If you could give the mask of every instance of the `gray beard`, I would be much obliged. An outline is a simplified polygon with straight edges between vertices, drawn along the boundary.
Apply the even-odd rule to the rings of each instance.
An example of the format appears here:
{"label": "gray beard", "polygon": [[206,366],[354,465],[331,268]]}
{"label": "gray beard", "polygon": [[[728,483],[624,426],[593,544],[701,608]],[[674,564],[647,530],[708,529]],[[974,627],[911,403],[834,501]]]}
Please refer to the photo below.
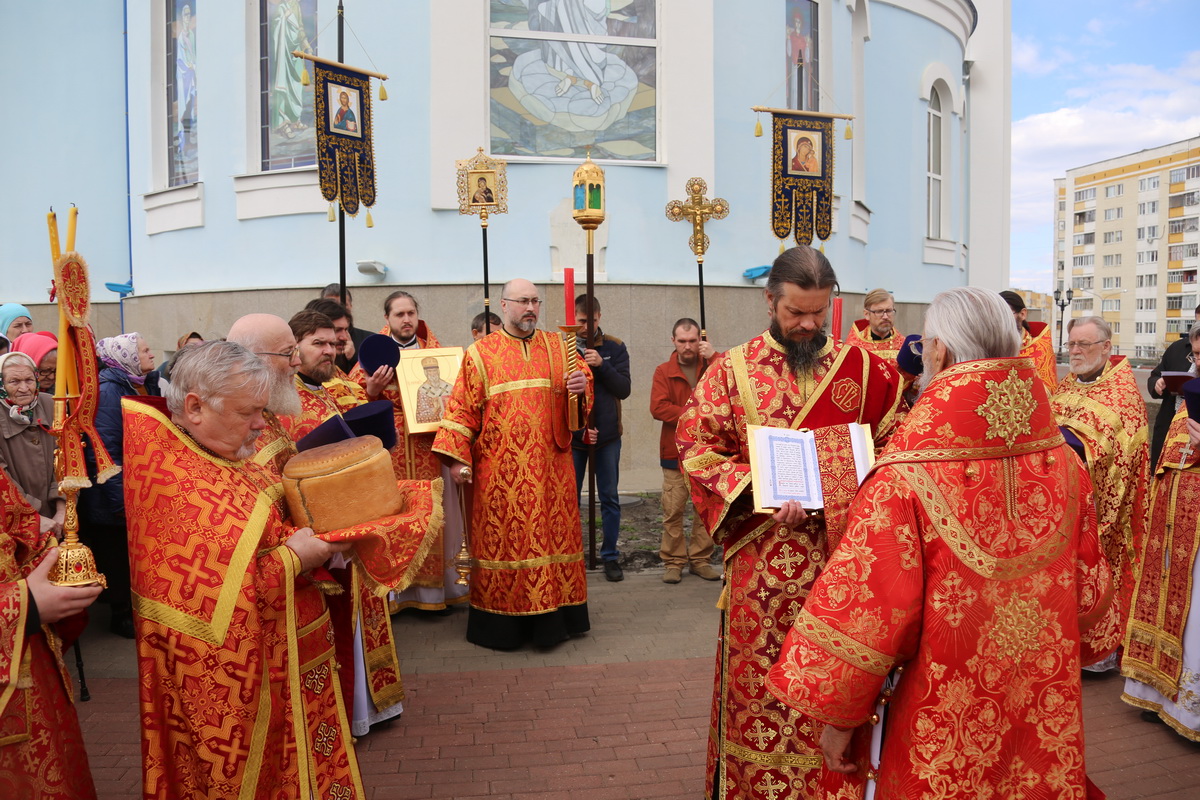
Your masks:
{"label": "gray beard", "polygon": [[270,392],[268,407],[276,416],[296,416],[301,413],[302,407],[295,381],[292,375],[287,375],[286,377],[280,376],[273,380]]}
{"label": "gray beard", "polygon": [[802,372],[811,372],[819,360],[821,350],[826,346],[827,338],[823,332],[818,332],[808,341],[794,341],[787,338],[783,333],[777,321],[773,320],[770,327],[770,333],[777,343],[784,349],[787,366],[794,375],[798,375]]}
{"label": "gray beard", "polygon": [[523,333],[530,333],[536,328],[536,320],[530,320],[522,318],[513,323],[515,327]]}

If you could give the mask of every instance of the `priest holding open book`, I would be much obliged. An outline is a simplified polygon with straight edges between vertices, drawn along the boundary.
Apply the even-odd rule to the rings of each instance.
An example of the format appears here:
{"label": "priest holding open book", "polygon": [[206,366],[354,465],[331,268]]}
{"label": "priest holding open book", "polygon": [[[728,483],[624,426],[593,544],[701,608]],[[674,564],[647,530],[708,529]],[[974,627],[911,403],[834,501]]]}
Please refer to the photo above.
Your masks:
{"label": "priest holding open book", "polygon": [[[705,372],[676,427],[680,458],[698,515],[724,550],[726,582],[719,645],[706,794],[728,800],[774,796],[782,788],[792,786],[790,797],[816,797],[821,780],[820,725],[776,700],[764,688],[766,673],[780,652],[785,634],[843,529],[847,508],[859,485],[851,422],[870,427],[858,450],[870,450],[890,433],[898,401],[898,377],[883,360],[861,348],[835,342],[823,332],[837,278],[825,255],[805,245],[780,254],[769,273],[765,293],[770,329],[746,344],[735,347]],[[749,428],[766,425],[776,430],[811,428],[816,451],[823,510],[809,513],[797,499],[781,500],[781,508],[764,513],[754,509]],[[788,497],[798,497],[817,483],[794,470],[775,483]],[[798,451],[783,443],[780,450]]]}

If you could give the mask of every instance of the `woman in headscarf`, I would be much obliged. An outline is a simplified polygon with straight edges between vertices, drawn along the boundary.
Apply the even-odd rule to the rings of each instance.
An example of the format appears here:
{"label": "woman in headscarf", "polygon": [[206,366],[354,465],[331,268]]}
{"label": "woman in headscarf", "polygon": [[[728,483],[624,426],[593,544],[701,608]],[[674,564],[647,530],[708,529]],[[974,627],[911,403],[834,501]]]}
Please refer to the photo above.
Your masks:
{"label": "woman in headscarf", "polygon": [[40,515],[41,532],[61,533],[66,504],[58,492],[54,471],[55,439],[49,432],[53,418],[53,401],[50,395],[38,392],[36,367],[32,358],[25,353],[11,352],[0,356],[0,466],[20,489],[26,500]]}
{"label": "woman in headscarf", "polygon": [[30,311],[23,305],[15,303],[6,303],[0,306],[0,331],[11,343],[20,335],[34,330]]}
{"label": "woman in headscarf", "polygon": [[23,334],[12,343],[12,350],[16,352],[23,352],[30,356],[37,365],[39,391],[52,394],[55,390],[58,340],[56,335],[47,331],[37,331]]}
{"label": "woman in headscarf", "polygon": [[[109,588],[103,596],[112,607],[111,631],[126,638],[134,638],[122,476],[118,474],[101,485],[95,482],[96,468],[90,448],[87,452],[89,474],[94,484],[80,495],[81,535],[94,552],[98,567],[106,576]],[[99,340],[96,345],[97,355],[103,367],[99,374],[99,400],[96,415],[96,430],[116,466],[123,464],[123,440],[121,410],[121,397],[132,395],[160,395],[158,376],[154,371],[154,357],[148,345],[137,332]]]}

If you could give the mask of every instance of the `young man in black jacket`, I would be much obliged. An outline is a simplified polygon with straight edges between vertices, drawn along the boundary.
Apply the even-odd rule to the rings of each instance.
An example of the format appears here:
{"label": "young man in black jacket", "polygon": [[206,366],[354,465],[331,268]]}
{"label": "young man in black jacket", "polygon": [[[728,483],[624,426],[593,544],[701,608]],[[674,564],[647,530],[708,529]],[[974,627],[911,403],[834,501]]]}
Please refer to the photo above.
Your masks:
{"label": "young man in black jacket", "polygon": [[589,436],[595,443],[593,466],[601,508],[603,539],[600,553],[608,581],[623,581],[617,544],[620,527],[620,507],[618,493],[619,466],[621,443],[621,401],[630,397],[631,387],[628,351],[621,340],[604,334],[600,328],[601,310],[597,299],[592,297],[593,313],[589,320],[586,295],[580,295],[575,302],[576,323],[584,327],[577,335],[582,356],[592,371],[594,380],[594,399],[590,428],[573,434],[573,453],[578,489],[582,491],[588,457]]}

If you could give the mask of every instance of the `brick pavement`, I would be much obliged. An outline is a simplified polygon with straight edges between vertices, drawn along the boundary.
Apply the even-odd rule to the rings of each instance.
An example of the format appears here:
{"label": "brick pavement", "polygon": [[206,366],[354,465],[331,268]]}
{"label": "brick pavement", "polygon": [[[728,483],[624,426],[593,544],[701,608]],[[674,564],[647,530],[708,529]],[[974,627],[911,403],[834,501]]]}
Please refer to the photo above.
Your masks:
{"label": "brick pavement", "polygon": [[[719,585],[688,576],[678,586],[663,585],[656,570],[628,573],[625,582],[608,584],[598,572],[588,575],[592,632],[549,651],[491,652],[464,642],[466,615],[462,608],[446,616],[405,612],[393,619],[407,692],[404,715],[392,725],[363,737],[358,746],[367,794],[375,800],[515,798],[529,800],[605,800],[698,799],[702,791]],[[1138,711],[1118,700],[1122,681],[1113,674],[1084,680],[1085,728],[1089,774],[1112,800],[1196,798],[1200,779],[1200,749],[1161,725],[1141,721]],[[83,641],[92,700],[79,706],[89,756],[101,800],[138,797],[139,772],[135,670],[132,644],[104,631],[107,615],[102,608]]]}

